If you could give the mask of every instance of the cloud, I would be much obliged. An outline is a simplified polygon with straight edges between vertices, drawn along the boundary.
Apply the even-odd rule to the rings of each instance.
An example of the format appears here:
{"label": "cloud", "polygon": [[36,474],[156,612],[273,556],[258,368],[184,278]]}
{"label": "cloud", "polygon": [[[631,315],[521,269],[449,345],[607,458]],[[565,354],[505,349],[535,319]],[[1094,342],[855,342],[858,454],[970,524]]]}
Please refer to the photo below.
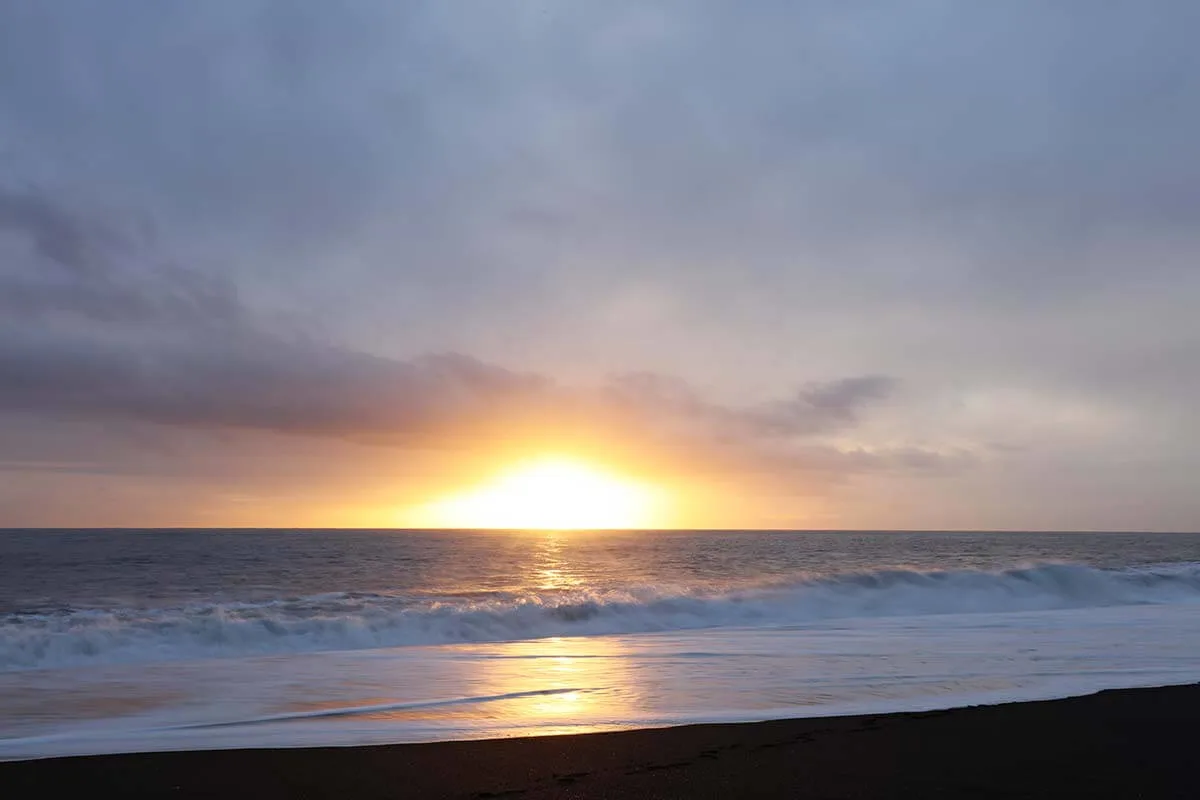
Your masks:
{"label": "cloud", "polygon": [[209,327],[236,323],[242,310],[232,285],[194,270],[178,267],[156,254],[147,232],[134,230],[126,223],[105,222],[32,188],[10,190],[0,187],[0,294],[0,311],[6,318],[78,320],[127,326],[141,322],[170,322]]}
{"label": "cloud", "polygon": [[681,379],[651,373],[617,376],[605,389],[602,396],[606,404],[631,418],[657,419],[665,429],[676,435],[728,441],[753,440],[791,440],[839,432],[854,427],[860,414],[874,402],[887,398],[899,382],[890,376],[863,376],[808,384],[787,399],[750,407],[733,408],[704,401]]}
{"label": "cloud", "polygon": [[75,220],[61,209],[41,198],[30,194],[1,194],[0,199],[0,230],[9,229],[27,233],[36,251],[47,260],[75,272],[86,272],[95,257],[88,252],[91,248],[88,240],[94,238],[94,234],[82,230]]}
{"label": "cloud", "polygon": [[[634,440],[697,463],[820,464],[833,475],[881,464],[908,476],[989,443],[1022,443],[1004,466],[1047,486],[1027,513],[1057,519],[1082,505],[1052,490],[1122,462],[1129,507],[1149,507],[1155,462],[1200,466],[1192,410],[1200,400],[1197,234],[1200,55],[1191,39],[1200,19],[1196,2],[804,3],[651,2],[517,2],[486,8],[439,2],[225,0],[188,4],[112,0],[104,4],[0,3],[0,320],[8,406],[249,430],[269,423],[291,431],[412,442],[514,441],[540,428],[565,438]],[[1066,417],[1120,419],[1120,425],[1055,424]],[[1173,517],[1192,512],[1190,494],[1179,492]],[[966,501],[983,490],[961,483]]]}
{"label": "cloud", "polygon": [[[402,360],[365,354],[304,336],[280,334],[254,319],[232,290],[160,259],[115,224],[102,225],[66,209],[47,194],[0,195],[9,248],[16,252],[24,239],[26,258],[10,260],[0,278],[0,291],[10,310],[0,328],[0,410],[105,417],[208,429],[254,429],[422,448],[486,449],[503,443],[590,446],[606,440],[610,447],[683,460],[701,456],[708,467],[785,470],[815,466],[840,472],[864,466],[869,456],[861,451],[837,461],[813,441],[852,428],[873,403],[887,398],[898,382],[886,376],[862,376],[806,385],[786,400],[750,406],[728,406],[705,401],[684,380],[651,373],[624,375],[592,388],[568,386],[543,375],[514,371],[461,354],[443,353]],[[887,457],[895,466],[925,466],[903,455]]]}

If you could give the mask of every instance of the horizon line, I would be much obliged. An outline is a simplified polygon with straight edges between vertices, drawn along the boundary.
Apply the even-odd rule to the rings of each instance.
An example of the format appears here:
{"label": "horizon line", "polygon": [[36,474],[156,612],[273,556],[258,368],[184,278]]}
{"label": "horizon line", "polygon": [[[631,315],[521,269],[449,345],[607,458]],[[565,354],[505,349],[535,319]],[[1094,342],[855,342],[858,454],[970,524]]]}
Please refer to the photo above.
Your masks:
{"label": "horizon line", "polygon": [[1145,529],[1141,530],[1080,528],[1074,529],[1039,528],[1032,529],[996,528],[817,528],[761,527],[733,528],[727,527],[599,528],[453,528],[449,527],[291,526],[0,526],[0,532],[24,531],[45,532],[91,531],[96,532],[219,532],[284,531],[303,532],[322,531],[422,533],[665,533],[680,532],[707,533],[868,533],[995,534],[1055,534],[1200,534],[1200,530],[1172,529]]}

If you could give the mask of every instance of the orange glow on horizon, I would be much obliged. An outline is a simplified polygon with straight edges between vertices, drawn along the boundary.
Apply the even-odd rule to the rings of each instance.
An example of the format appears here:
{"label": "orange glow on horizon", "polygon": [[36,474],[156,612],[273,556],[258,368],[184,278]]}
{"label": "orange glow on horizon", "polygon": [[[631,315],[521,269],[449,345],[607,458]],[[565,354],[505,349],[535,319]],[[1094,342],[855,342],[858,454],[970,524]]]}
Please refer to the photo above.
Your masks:
{"label": "orange glow on horizon", "polygon": [[579,460],[560,457],[546,457],[522,463],[477,487],[443,497],[416,509],[416,519],[422,527],[561,530],[604,529],[633,529],[663,527],[664,493],[651,485],[617,475]]}

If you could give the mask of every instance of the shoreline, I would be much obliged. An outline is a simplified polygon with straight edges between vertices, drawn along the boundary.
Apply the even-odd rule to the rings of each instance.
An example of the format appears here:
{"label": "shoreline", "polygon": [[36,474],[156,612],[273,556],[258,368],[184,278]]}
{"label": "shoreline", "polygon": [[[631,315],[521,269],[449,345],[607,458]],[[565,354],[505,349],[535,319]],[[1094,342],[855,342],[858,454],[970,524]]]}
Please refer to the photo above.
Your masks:
{"label": "shoreline", "polygon": [[554,736],[351,747],[211,750],[66,757],[0,762],[0,784],[15,797],[63,794],[138,797],[252,797],[262,800],[297,797],[400,798],[793,797],[1109,797],[1180,798],[1197,796],[1197,780],[1192,762],[1200,710],[1200,683],[1166,687],[1110,690],[1072,698],[915,712],[698,725]]}

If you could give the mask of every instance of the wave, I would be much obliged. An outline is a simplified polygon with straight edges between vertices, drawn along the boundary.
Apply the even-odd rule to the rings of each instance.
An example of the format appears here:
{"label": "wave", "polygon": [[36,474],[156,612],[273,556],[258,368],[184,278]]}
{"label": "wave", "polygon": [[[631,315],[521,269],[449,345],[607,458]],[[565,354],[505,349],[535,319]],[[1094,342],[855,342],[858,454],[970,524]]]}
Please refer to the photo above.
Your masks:
{"label": "wave", "polygon": [[591,688],[563,687],[565,688],[541,689],[480,696],[459,697],[448,699],[332,707],[301,711],[265,715],[234,720],[185,724],[165,727],[160,730],[194,730],[262,724],[286,721],[307,720],[375,714],[383,712],[423,710],[449,706],[471,705],[526,698],[585,694],[599,691]]}
{"label": "wave", "polygon": [[0,617],[0,671],[98,664],[114,664],[472,642],[697,629],[730,626],[794,625],[841,618],[1026,611],[1156,603],[1200,602],[1200,562],[1112,570],[1067,564],[1043,564],[998,572],[889,570],[811,577],[728,592],[664,591],[650,587],[618,591],[553,591],[428,598],[339,593],[258,603],[211,603],[160,609],[65,610],[47,614],[8,614]]}

